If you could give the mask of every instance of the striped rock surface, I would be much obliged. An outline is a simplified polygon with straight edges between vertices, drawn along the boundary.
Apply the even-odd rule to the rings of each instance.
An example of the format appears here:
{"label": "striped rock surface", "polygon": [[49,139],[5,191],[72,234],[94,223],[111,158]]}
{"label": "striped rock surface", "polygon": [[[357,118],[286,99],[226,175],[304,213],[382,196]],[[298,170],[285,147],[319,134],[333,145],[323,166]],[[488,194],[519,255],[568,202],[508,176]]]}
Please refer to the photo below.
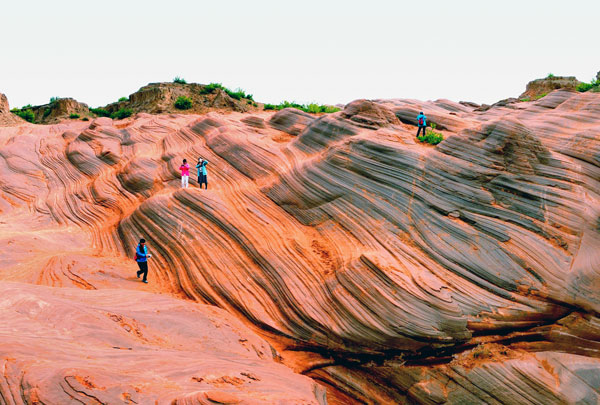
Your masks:
{"label": "striped rock surface", "polygon": [[[1,279],[14,289],[15,283],[44,284],[43,295],[62,295],[67,287],[102,291],[103,297],[122,297],[115,289],[144,290],[217,306],[251,326],[278,351],[283,363],[327,386],[329,403],[587,403],[600,402],[600,148],[600,95],[558,90],[537,101],[506,104],[478,112],[473,106],[444,100],[357,100],[336,114],[316,116],[288,109],[277,112],[155,116],[141,113],[123,122],[102,118],[92,122],[0,128]],[[193,164],[199,156],[208,160],[208,190],[200,190],[193,178],[188,189],[181,189],[178,168],[184,157]],[[145,237],[151,252],[149,286],[141,286],[134,280],[133,252],[138,238]],[[421,110],[446,138],[436,147],[415,142],[414,120]],[[191,392],[177,399],[182,404],[209,400],[203,392]],[[304,394],[316,401],[324,400],[318,389],[307,385]],[[38,376],[39,391],[52,389]],[[83,305],[73,298],[74,308]]]}

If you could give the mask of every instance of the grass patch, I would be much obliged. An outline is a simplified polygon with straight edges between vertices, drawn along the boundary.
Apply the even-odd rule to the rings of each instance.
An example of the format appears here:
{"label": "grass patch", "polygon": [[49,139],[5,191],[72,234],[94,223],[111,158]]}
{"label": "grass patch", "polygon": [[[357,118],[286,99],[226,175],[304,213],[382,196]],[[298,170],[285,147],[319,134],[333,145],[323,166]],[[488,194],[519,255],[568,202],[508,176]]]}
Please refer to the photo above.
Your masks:
{"label": "grass patch", "polygon": [[181,97],[178,97],[174,104],[174,106],[178,109],[183,110],[187,110],[191,108],[192,106],[192,101],[190,98],[183,96],[179,96]]}
{"label": "grass patch", "polygon": [[534,97],[534,100],[538,100],[546,96],[549,93],[545,93],[541,94],[537,96]]}
{"label": "grass patch", "polygon": [[174,84],[175,83],[183,84],[187,84],[187,82],[184,78],[177,76],[173,79]]}
{"label": "grass patch", "polygon": [[70,119],[79,119],[80,117],[80,115],[76,113],[71,113],[69,116]]}
{"label": "grass patch", "polygon": [[204,86],[200,93],[201,94],[209,94],[213,93],[218,89],[222,90],[231,97],[237,100],[245,99],[249,100],[254,101],[252,94],[247,94],[244,90],[239,88],[234,91],[224,86],[220,83],[211,83]]}
{"label": "grass patch", "polygon": [[117,111],[110,114],[110,117],[113,119],[123,119],[129,117],[133,114],[133,111],[130,109],[124,108],[122,108]]}
{"label": "grass patch", "polygon": [[263,109],[266,110],[275,110],[279,111],[285,108],[293,108],[298,109],[305,112],[314,114],[321,113],[333,113],[341,110],[337,107],[326,105],[320,105],[315,103],[305,104],[299,104],[294,102],[284,101],[277,105],[271,104],[264,104]]}
{"label": "grass patch", "polygon": [[444,138],[442,134],[438,132],[435,131],[436,127],[437,127],[435,123],[431,123],[431,129],[428,128],[426,131],[426,134],[418,137],[417,138],[420,142],[427,143],[432,145],[436,145],[440,143]]}
{"label": "grass patch", "polygon": [[103,108],[93,108],[89,110],[94,114],[100,117],[110,117],[110,115],[111,115],[109,111]]}
{"label": "grass patch", "polygon": [[527,102],[530,101],[530,97],[525,97],[519,100],[519,101],[523,102]]}
{"label": "grass patch", "polygon": [[128,101],[129,100],[128,97],[120,97],[118,100],[118,102]]}

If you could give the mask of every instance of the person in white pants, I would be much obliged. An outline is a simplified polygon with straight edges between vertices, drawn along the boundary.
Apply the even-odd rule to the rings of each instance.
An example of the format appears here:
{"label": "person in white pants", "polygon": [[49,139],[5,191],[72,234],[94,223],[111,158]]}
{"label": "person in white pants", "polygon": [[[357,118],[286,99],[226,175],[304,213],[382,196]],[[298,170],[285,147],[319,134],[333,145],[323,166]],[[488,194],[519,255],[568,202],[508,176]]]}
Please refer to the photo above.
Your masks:
{"label": "person in white pants", "polygon": [[181,172],[182,188],[188,188],[189,178],[189,171],[190,167],[186,159],[183,159],[183,163],[180,167]]}

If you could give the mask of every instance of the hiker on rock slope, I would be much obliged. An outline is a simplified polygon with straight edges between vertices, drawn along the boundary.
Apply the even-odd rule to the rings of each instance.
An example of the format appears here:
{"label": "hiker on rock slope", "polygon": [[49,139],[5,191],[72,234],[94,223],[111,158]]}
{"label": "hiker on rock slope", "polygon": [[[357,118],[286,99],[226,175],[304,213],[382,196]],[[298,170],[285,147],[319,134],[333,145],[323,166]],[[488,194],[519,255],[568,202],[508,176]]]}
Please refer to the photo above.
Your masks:
{"label": "hiker on rock slope", "polygon": [[137,275],[138,279],[143,273],[143,277],[142,281],[145,283],[148,283],[147,278],[148,270],[147,259],[151,257],[151,254],[149,254],[146,246],[145,245],[145,239],[141,238],[136,248],[136,254],[135,258],[139,268]]}
{"label": "hiker on rock slope", "polygon": [[182,188],[187,188],[189,183],[189,171],[190,167],[186,159],[183,159],[183,162],[179,169],[180,169],[181,172]]}
{"label": "hiker on rock slope", "polygon": [[426,134],[426,128],[427,124],[426,121],[426,117],[422,111],[421,111],[417,117],[418,129],[417,135],[415,136],[419,137],[420,132],[423,131],[423,135],[421,136],[425,136]]}
{"label": "hiker on rock slope", "polygon": [[198,160],[198,164],[196,165],[198,178],[198,183],[200,187],[201,188],[202,188],[202,184],[205,184],[205,189],[207,189],[207,173],[206,166],[208,163],[208,161],[203,159],[204,158],[199,157]]}

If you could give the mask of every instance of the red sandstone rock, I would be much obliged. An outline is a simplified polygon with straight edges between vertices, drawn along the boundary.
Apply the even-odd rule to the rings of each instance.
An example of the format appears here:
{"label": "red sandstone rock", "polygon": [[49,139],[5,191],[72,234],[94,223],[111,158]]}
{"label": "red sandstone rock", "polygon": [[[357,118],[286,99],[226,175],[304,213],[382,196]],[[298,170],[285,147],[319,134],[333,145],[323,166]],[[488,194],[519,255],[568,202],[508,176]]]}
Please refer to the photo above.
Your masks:
{"label": "red sandstone rock", "polygon": [[[107,119],[58,125],[0,128],[0,277],[10,319],[4,358],[14,377],[27,368],[27,380],[11,377],[4,392],[26,392],[27,398],[45,398],[90,386],[107,388],[111,395],[134,395],[138,381],[156,381],[155,397],[195,404],[208,400],[205,392],[224,391],[243,401],[277,402],[290,388],[302,400],[324,402],[309,381],[286,370],[265,376],[274,364],[270,359],[256,359],[256,370],[232,368],[252,340],[245,332],[237,340],[211,339],[222,372],[214,374],[198,362],[207,355],[200,346],[184,350],[166,345],[187,342],[164,319],[176,319],[186,331],[195,303],[163,304],[167,293],[214,305],[255,326],[279,352],[283,362],[327,385],[333,401],[379,403],[528,403],[595,403],[599,401],[600,293],[600,190],[600,94],[558,90],[537,101],[494,105],[485,111],[475,111],[476,106],[447,101],[377,100],[345,117],[346,112],[317,117],[291,111],[246,113],[144,116],[120,123]],[[181,189],[177,169],[183,157],[194,163],[199,155],[209,160],[209,189]],[[435,148],[414,142],[416,114],[423,109],[446,138]],[[133,249],[138,238],[144,236],[154,256],[150,263],[150,285],[141,285],[134,276]],[[162,370],[185,388],[176,393],[149,375],[120,376],[153,364],[155,356]],[[93,358],[85,367],[72,358],[84,350],[57,338],[62,325],[69,325]],[[118,347],[153,347],[152,358],[142,361],[127,351],[101,346],[110,340]],[[33,368],[31,359],[41,352],[44,368]],[[143,300],[151,313],[137,314],[137,304]],[[266,383],[248,396],[241,388]],[[351,120],[363,114],[370,122]],[[260,380],[251,379],[240,372],[255,374]],[[139,326],[152,325],[152,335]],[[116,314],[116,321],[98,313]],[[44,311],[36,301],[50,303]]]}

